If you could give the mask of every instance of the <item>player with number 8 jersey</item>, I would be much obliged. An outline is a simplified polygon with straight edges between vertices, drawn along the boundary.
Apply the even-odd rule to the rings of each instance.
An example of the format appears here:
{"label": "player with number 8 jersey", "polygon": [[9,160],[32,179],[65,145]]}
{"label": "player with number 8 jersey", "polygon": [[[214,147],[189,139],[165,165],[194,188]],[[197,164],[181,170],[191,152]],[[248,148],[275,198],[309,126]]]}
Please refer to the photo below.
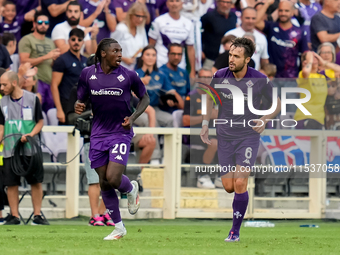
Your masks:
{"label": "player with number 8 jersey", "polygon": [[[222,101],[219,111],[218,119],[233,121],[233,124],[227,123],[216,125],[216,131],[218,139],[218,150],[217,148],[223,186],[228,193],[235,193],[233,203],[233,224],[228,236],[224,241],[229,242],[240,241],[239,234],[242,221],[247,208],[249,198],[247,190],[248,179],[251,169],[255,162],[260,140],[260,134],[264,129],[268,119],[274,118],[280,111],[280,99],[278,98],[278,106],[273,113],[259,118],[250,111],[246,103],[244,105],[244,115],[233,115],[233,99],[233,95],[228,88],[216,88],[215,84],[227,84],[235,86],[242,91],[243,96],[248,97],[248,87],[252,87],[252,93],[253,105],[255,109],[259,109],[262,96],[266,98],[271,106],[273,101],[272,94],[272,85],[268,78],[264,75],[247,65],[255,51],[255,46],[253,42],[246,38],[236,38],[232,43],[229,53],[229,67],[218,70],[214,75],[211,86],[216,89],[218,94],[221,95]],[[210,144],[208,137],[208,125],[212,108],[212,99],[207,96],[207,114],[203,116],[201,138],[204,143]],[[251,126],[243,125],[251,122]]]}
{"label": "player with number 8 jersey", "polygon": [[[103,239],[106,240],[116,240],[121,238],[127,233],[124,225],[121,219],[119,208],[119,201],[115,189],[122,193],[127,193],[128,199],[128,209],[131,214],[135,214],[139,208],[138,182],[134,181],[130,181],[127,176],[123,175],[127,162],[130,149],[130,145],[133,135],[132,124],[145,110],[149,104],[149,98],[144,85],[138,76],[136,72],[128,70],[120,65],[122,60],[122,49],[116,40],[107,38],[101,41],[98,46],[95,56],[95,64],[84,69],[81,74],[78,84],[77,93],[78,100],[75,105],[75,112],[81,114],[85,108],[85,103],[89,98],[92,104],[93,118],[93,125],[91,133],[89,158],[91,162],[91,167],[95,169],[99,176],[102,197],[109,214],[115,224],[115,228],[113,232]],[[140,100],[135,112],[130,109],[131,90]]]}

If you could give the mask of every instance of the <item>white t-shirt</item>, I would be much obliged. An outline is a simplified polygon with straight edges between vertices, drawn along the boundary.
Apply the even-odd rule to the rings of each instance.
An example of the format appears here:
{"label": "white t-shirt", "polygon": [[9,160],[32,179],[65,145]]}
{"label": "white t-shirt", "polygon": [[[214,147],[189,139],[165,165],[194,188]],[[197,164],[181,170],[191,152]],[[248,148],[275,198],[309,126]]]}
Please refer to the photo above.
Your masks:
{"label": "white t-shirt", "polygon": [[[160,67],[168,62],[168,55],[167,57],[168,50],[167,48],[170,43],[178,43],[183,45],[194,45],[194,31],[192,22],[188,19],[182,16],[178,20],[174,20],[167,12],[154,20],[148,34],[150,38],[156,40],[157,60],[157,66]],[[186,68],[185,55],[183,51],[182,61],[178,66],[184,69]]]}
{"label": "white t-shirt", "polygon": [[[253,36],[254,34],[256,46],[256,50],[252,58],[254,60],[255,64],[255,70],[259,70],[261,66],[260,61],[262,59],[269,59],[268,50],[268,43],[266,38],[263,34],[258,31],[254,29]],[[241,28],[243,27],[239,27],[228,31],[225,35],[233,35],[237,37],[242,37],[246,32]]]}
{"label": "white t-shirt", "polygon": [[19,54],[16,53],[16,54],[11,55],[10,57],[12,61],[12,64],[10,66],[10,70],[15,71],[13,72],[18,72],[19,67],[20,65],[20,61]]}
{"label": "white t-shirt", "polygon": [[[57,24],[52,31],[51,38],[54,41],[61,39],[64,39],[66,44],[68,44],[69,34],[72,29],[72,28],[67,21],[64,21],[64,22]],[[89,33],[85,35],[84,42],[90,40],[91,40]],[[85,29],[86,28],[79,25],[76,27],[84,31]],[[81,54],[85,53],[84,52],[85,44],[84,44],[81,49]]]}
{"label": "white t-shirt", "polygon": [[[126,24],[122,22],[120,22],[117,26],[115,31],[111,33],[110,37],[118,41],[118,42],[122,48],[122,56],[128,58],[130,58],[134,56],[137,57],[141,56],[141,53],[135,56],[136,53],[140,50],[141,50],[148,45],[147,35],[146,34],[145,28],[142,26],[137,27],[136,31],[136,35],[134,36],[130,33],[128,28]],[[131,70],[134,70],[135,64],[128,65],[124,62],[122,62],[122,66],[123,66]]]}

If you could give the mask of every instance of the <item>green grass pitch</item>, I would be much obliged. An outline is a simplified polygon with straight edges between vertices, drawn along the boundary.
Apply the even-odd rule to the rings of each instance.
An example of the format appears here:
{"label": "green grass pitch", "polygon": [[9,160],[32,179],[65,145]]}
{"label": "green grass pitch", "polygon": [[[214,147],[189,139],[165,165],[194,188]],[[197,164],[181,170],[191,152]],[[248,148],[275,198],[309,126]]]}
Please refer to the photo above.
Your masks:
{"label": "green grass pitch", "polygon": [[[275,223],[275,228],[241,228],[240,243],[225,243],[224,239],[226,238],[231,225],[231,220],[198,220],[194,219],[158,220],[124,220],[128,235],[117,241],[102,241],[104,237],[114,229],[109,227],[87,227],[87,218],[82,217],[76,220],[52,220],[50,226],[0,226],[0,255],[52,254],[59,255],[67,254],[74,255],[82,255],[89,254],[93,255],[144,254],[150,255],[167,254],[177,255],[184,254],[237,254],[287,254],[291,255],[298,254],[340,254],[340,222],[326,222],[319,220],[292,220],[270,221]],[[320,228],[300,228],[299,224],[317,224]]]}

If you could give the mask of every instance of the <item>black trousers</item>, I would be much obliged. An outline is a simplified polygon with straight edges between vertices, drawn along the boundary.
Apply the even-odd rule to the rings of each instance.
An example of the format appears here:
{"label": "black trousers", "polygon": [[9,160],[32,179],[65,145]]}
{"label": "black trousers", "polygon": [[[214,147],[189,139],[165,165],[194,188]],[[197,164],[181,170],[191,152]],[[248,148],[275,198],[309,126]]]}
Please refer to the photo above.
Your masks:
{"label": "black trousers", "polygon": [[4,190],[3,179],[3,166],[0,166],[0,211],[3,210],[5,205],[9,205],[8,204],[7,196]]}

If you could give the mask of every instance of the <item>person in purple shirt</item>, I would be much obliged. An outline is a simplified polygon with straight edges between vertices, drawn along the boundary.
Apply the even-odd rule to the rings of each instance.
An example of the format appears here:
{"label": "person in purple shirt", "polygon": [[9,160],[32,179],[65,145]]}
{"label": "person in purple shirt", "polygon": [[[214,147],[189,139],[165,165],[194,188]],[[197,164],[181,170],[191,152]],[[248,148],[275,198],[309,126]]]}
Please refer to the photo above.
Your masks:
{"label": "person in purple shirt", "polygon": [[310,47],[311,49],[310,29],[311,20],[314,15],[315,14],[320,11],[322,10],[322,9],[321,5],[313,0],[299,0],[295,5],[295,9],[296,7],[299,11],[301,17],[304,18],[303,28],[307,33],[307,40],[310,45],[309,49]]}
{"label": "person in purple shirt", "polygon": [[[17,42],[19,42],[21,38],[21,28],[26,19],[26,21],[33,21],[34,13],[35,15],[35,10],[33,10],[23,15],[18,15],[16,9],[16,7],[14,3],[10,1],[6,1],[3,5],[3,22],[0,23],[0,32],[1,34],[5,32],[7,32],[15,35],[16,41]],[[17,54],[17,49],[16,52]]]}
{"label": "person in purple shirt", "polygon": [[[23,16],[32,10],[37,9],[35,8],[39,9],[40,11],[40,7],[38,8],[40,0],[11,0],[16,6],[17,15],[19,16]],[[33,14],[34,16],[34,13]]]}
{"label": "person in purple shirt", "polygon": [[83,17],[78,24],[84,27],[89,27],[96,24],[99,28],[99,32],[97,36],[97,42],[99,43],[102,39],[110,37],[111,32],[115,31],[117,23],[115,14],[114,1],[106,0],[78,0],[79,3],[82,7]]}
{"label": "person in purple shirt", "polygon": [[[247,189],[248,178],[250,174],[251,167],[254,165],[259,145],[260,133],[264,130],[268,119],[273,119],[280,111],[280,98],[277,99],[278,106],[272,114],[266,115],[260,118],[249,110],[247,104],[245,104],[243,115],[234,115],[234,101],[237,97],[228,88],[218,88],[215,84],[233,85],[243,92],[246,101],[249,101],[248,87],[253,88],[252,93],[253,105],[255,109],[259,109],[262,97],[263,95],[272,105],[273,99],[272,91],[273,85],[266,76],[247,65],[255,51],[255,45],[249,38],[236,38],[233,42],[229,54],[229,68],[225,68],[221,69],[215,73],[212,81],[211,86],[216,88],[218,94],[223,102],[220,106],[218,120],[228,120],[228,123],[222,124],[218,124],[216,129],[218,144],[218,155],[223,186],[228,193],[235,192],[233,204],[233,225],[225,242],[231,242],[240,241],[239,232],[244,215],[246,211],[249,199]],[[203,115],[202,130],[200,135],[203,142],[210,145],[211,143],[208,137],[209,131],[208,127],[213,105],[211,97],[207,97],[207,114]]]}
{"label": "person in purple shirt", "polygon": [[157,0],[156,7],[158,12],[158,16],[161,15],[162,15],[168,12],[169,11],[168,8],[166,4],[167,0]]}
{"label": "person in purple shirt", "polygon": [[[281,88],[286,87],[297,87],[296,78],[298,77],[300,56],[303,52],[308,51],[307,34],[303,29],[295,26],[291,22],[294,12],[294,4],[288,1],[283,1],[279,3],[278,11],[279,15],[277,22],[262,21],[268,7],[275,1],[273,0],[267,0],[260,10],[258,11],[256,27],[267,35],[268,44],[269,62],[275,64],[277,68],[276,78],[286,78],[284,79],[276,79],[274,82],[275,87],[278,87],[279,96],[281,97]],[[293,99],[299,99],[299,93],[288,93],[286,98]],[[296,106],[292,104],[287,106],[287,112],[292,113],[296,113]]]}
{"label": "person in purple shirt", "polygon": [[[106,240],[116,240],[121,238],[127,234],[126,230],[121,218],[119,208],[119,201],[115,189],[122,193],[127,193],[128,199],[128,207],[130,214],[135,214],[139,208],[138,182],[134,181],[130,182],[129,178],[122,173],[125,171],[130,149],[130,145],[133,134],[132,126],[134,122],[145,110],[149,104],[149,98],[144,85],[135,71],[129,70],[121,66],[122,56],[122,49],[116,40],[107,38],[102,40],[99,44],[95,56],[95,64],[83,70],[79,79],[77,93],[78,100],[75,105],[75,113],[80,114],[85,110],[85,102],[89,97],[92,105],[93,117],[93,123],[90,141],[90,149],[89,156],[91,163],[91,168],[95,169],[99,176],[103,200],[110,215],[115,224],[115,228],[113,232],[103,239]],[[131,90],[140,100],[133,114],[130,108]]]}
{"label": "person in purple shirt", "polygon": [[272,0],[267,0],[262,8],[258,11],[256,27],[267,35],[268,43],[268,52],[270,57],[269,61],[277,66],[277,71],[276,78],[294,78],[298,77],[299,68],[298,61],[300,54],[308,50],[306,32],[302,29],[293,25],[291,19],[294,13],[293,12],[294,8],[292,3],[287,1],[280,2],[278,9],[279,17],[277,22],[273,22],[263,21],[263,17],[267,9],[274,1]]}

